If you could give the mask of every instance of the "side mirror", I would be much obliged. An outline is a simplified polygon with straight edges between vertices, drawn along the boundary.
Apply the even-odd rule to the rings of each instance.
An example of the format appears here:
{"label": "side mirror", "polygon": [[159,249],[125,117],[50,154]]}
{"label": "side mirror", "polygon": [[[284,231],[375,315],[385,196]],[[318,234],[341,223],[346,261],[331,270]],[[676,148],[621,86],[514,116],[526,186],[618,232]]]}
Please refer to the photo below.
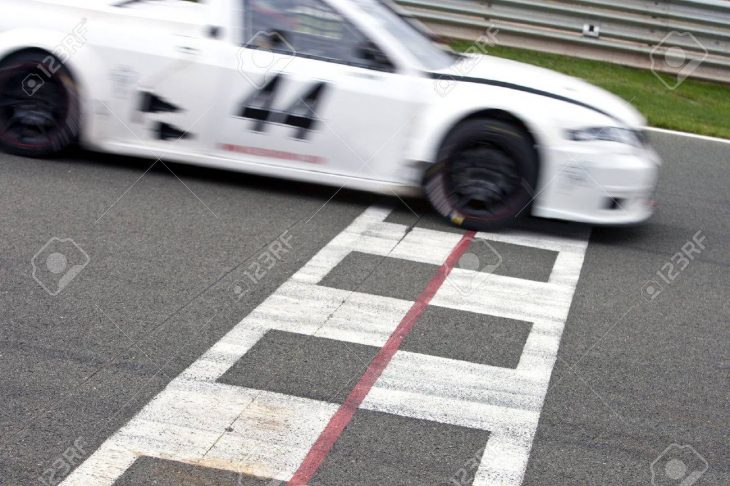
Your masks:
{"label": "side mirror", "polygon": [[358,47],[358,51],[357,53],[359,57],[367,62],[367,64],[374,68],[385,70],[392,70],[393,66],[389,59],[385,55],[376,45],[371,42],[368,42]]}

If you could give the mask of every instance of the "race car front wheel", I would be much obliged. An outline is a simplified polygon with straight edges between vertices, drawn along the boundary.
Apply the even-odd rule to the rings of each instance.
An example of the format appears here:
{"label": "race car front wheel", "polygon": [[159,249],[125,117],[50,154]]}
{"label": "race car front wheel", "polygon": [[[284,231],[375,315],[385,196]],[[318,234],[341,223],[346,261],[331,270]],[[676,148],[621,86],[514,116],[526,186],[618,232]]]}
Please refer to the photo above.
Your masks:
{"label": "race car front wheel", "polygon": [[492,230],[514,222],[517,217],[526,212],[531,202],[537,178],[538,162],[533,140],[526,131],[515,125],[499,120],[476,119],[463,122],[448,134],[439,152],[437,163],[430,167],[425,176],[424,185],[426,196],[437,211],[456,225],[475,230]]}
{"label": "race car front wheel", "polygon": [[59,152],[76,141],[79,133],[79,104],[77,87],[71,75],[58,59],[51,55],[35,51],[13,55],[0,64],[0,149],[13,154],[31,157],[47,156]]}

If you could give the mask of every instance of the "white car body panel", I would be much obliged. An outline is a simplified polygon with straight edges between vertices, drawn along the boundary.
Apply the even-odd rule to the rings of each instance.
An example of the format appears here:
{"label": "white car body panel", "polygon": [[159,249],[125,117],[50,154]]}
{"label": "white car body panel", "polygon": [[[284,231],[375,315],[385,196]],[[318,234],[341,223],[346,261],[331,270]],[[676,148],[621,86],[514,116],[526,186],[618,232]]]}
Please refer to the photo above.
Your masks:
{"label": "white car body panel", "polygon": [[[3,0],[4,9],[13,13],[0,19],[0,60],[21,49],[36,48],[55,53],[82,24],[84,42],[62,58],[80,87],[82,115],[82,144],[95,150],[168,160],[385,193],[419,194],[424,167],[436,161],[438,150],[447,133],[467,117],[487,111],[506,113],[522,122],[534,139],[540,156],[539,178],[532,209],[534,215],[601,224],[622,224],[643,221],[653,212],[649,203],[656,183],[659,160],[651,148],[606,141],[576,142],[565,139],[565,130],[607,126],[641,130],[646,122],[635,109],[614,95],[576,79],[544,69],[488,56],[470,56],[446,69],[427,71],[384,29],[351,0],[325,0],[380,48],[397,68],[393,73],[296,56],[281,60],[277,70],[287,88],[274,101],[273,110],[291,105],[316,83],[326,83],[326,102],[317,114],[318,131],[305,140],[292,135],[292,126],[278,125],[252,131],[254,121],[237,115],[242,103],[262,89],[272,69],[240,61],[252,51],[242,48],[242,3],[238,0],[210,0],[199,4],[177,0],[144,1],[118,8],[119,0]],[[140,95],[147,91],[178,108],[173,112],[140,113]],[[173,141],[160,139],[162,124],[189,135]],[[619,210],[605,208],[606,198],[627,199]],[[220,28],[221,36],[204,35],[211,25]]]}

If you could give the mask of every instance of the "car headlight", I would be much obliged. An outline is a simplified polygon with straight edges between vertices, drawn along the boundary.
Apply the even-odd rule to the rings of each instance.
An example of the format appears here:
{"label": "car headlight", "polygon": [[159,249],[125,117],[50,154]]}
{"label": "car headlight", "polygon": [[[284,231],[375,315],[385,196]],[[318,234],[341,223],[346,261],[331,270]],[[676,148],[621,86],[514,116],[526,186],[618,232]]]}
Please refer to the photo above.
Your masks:
{"label": "car headlight", "polygon": [[591,127],[587,128],[574,130],[566,130],[566,137],[571,140],[576,141],[609,141],[627,144],[638,147],[643,146],[643,138],[639,132],[627,128],[611,127]]}

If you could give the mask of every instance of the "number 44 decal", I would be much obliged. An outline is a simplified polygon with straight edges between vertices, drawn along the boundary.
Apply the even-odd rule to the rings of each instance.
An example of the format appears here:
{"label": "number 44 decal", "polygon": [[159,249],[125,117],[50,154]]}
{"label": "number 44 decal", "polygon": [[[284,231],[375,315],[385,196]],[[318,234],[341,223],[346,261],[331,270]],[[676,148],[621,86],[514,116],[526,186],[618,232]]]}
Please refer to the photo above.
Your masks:
{"label": "number 44 decal", "polygon": [[315,84],[302,96],[297,99],[283,110],[277,110],[272,107],[282,82],[283,76],[277,75],[270,80],[263,88],[255,91],[244,100],[237,116],[243,118],[254,120],[253,131],[262,132],[266,130],[267,124],[273,123],[287,125],[295,128],[295,138],[303,140],[307,138],[308,134],[315,129],[318,119],[316,110],[327,87],[327,83],[319,82]]}

